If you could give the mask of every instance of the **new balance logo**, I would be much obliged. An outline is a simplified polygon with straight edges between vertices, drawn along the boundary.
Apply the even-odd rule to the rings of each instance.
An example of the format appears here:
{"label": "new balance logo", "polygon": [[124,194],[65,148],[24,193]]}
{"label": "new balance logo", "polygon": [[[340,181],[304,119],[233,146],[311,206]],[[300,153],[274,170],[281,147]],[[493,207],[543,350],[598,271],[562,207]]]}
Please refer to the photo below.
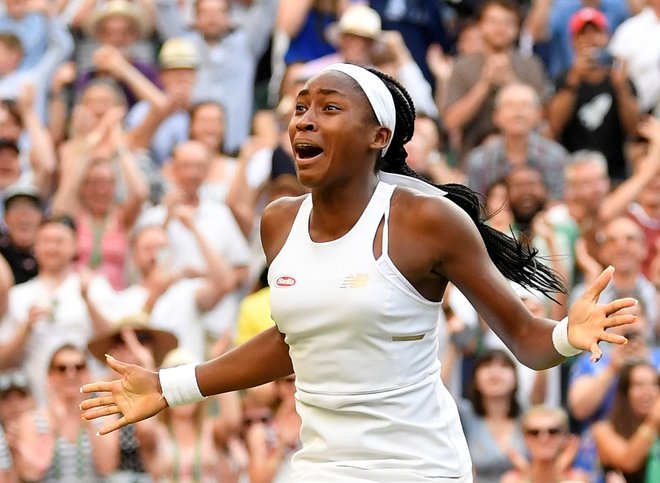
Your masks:
{"label": "new balance logo", "polygon": [[339,288],[363,288],[368,284],[369,278],[368,274],[349,274],[345,278]]}

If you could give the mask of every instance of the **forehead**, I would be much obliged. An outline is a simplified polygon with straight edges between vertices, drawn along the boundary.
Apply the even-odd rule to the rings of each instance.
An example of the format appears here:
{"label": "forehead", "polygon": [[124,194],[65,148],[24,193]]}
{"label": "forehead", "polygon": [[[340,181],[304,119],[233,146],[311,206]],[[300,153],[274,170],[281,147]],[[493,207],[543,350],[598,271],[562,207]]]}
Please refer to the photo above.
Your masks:
{"label": "forehead", "polygon": [[628,237],[643,238],[643,231],[635,222],[627,218],[619,218],[606,225],[605,232],[609,238],[623,238]]}
{"label": "forehead", "polygon": [[357,99],[358,98],[362,99],[365,104],[368,104],[368,99],[357,82],[347,74],[337,71],[324,71],[314,76],[307,81],[298,95],[331,94],[336,94]]}

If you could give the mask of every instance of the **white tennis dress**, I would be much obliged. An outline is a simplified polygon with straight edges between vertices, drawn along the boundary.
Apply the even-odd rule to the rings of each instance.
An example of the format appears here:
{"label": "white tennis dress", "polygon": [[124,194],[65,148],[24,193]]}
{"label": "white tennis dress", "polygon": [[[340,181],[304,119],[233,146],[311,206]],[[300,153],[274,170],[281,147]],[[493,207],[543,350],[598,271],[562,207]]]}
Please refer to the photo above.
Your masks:
{"label": "white tennis dress", "polygon": [[[293,482],[327,482],[472,482],[468,448],[461,428],[455,403],[440,380],[436,335],[439,304],[424,299],[399,272],[387,255],[389,206],[394,186],[380,182],[367,207],[354,227],[339,239],[322,243],[312,242],[308,229],[312,201],[310,195],[302,202],[286,243],[269,268],[272,315],[289,346],[296,377],[296,404],[302,420],[301,435],[303,447],[292,459]],[[373,254],[373,244],[378,225],[384,217],[382,256],[377,261]]]}

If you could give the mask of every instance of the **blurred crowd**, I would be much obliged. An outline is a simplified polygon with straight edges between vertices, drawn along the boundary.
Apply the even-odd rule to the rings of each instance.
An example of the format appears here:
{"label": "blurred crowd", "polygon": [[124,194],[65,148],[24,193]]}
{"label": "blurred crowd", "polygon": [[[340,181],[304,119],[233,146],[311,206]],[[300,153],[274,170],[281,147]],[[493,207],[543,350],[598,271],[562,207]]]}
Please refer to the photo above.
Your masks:
{"label": "blurred crowd", "polygon": [[457,289],[450,286],[443,300],[438,345],[444,382],[456,399],[473,460],[475,482],[660,482],[660,327],[658,297],[660,282],[660,0],[3,0],[0,15],[0,482],[287,482],[290,458],[299,445],[300,422],[295,410],[295,377],[166,411],[162,415],[99,438],[98,423],[80,419],[81,384],[113,376],[103,355],[157,369],[216,357],[271,325],[266,268],[258,234],[260,212],[274,198],[305,194],[296,177],[287,127],[300,87],[327,65],[341,61],[375,67],[400,81],[411,93],[417,112],[414,137],[407,146],[409,166],[435,183],[464,183],[480,193],[488,223],[534,247],[564,279],[568,292],[550,299],[517,286],[512,287],[534,314],[559,320],[572,300],[609,264],[617,270],[600,301],[629,296],[637,298],[635,325],[610,329],[629,338],[627,345],[603,347],[604,357],[595,364],[583,353],[548,371],[534,372],[519,364]]}

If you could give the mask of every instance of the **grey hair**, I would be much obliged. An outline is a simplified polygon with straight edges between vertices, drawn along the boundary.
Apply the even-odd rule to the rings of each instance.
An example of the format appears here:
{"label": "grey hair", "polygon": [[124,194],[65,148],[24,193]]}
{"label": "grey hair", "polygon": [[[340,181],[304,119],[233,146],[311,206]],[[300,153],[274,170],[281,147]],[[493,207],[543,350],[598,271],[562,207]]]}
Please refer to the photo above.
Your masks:
{"label": "grey hair", "polygon": [[601,152],[592,150],[579,150],[570,155],[569,160],[565,168],[565,177],[567,180],[574,167],[590,163],[596,163],[603,171],[606,175],[608,172],[608,165],[606,157]]}
{"label": "grey hair", "polygon": [[514,82],[507,85],[498,90],[494,100],[494,105],[496,108],[500,106],[502,102],[502,98],[507,91],[518,88],[522,88],[530,92],[532,96],[534,107],[540,108],[542,104],[539,96],[535,89],[529,84],[524,83],[520,82]]}

